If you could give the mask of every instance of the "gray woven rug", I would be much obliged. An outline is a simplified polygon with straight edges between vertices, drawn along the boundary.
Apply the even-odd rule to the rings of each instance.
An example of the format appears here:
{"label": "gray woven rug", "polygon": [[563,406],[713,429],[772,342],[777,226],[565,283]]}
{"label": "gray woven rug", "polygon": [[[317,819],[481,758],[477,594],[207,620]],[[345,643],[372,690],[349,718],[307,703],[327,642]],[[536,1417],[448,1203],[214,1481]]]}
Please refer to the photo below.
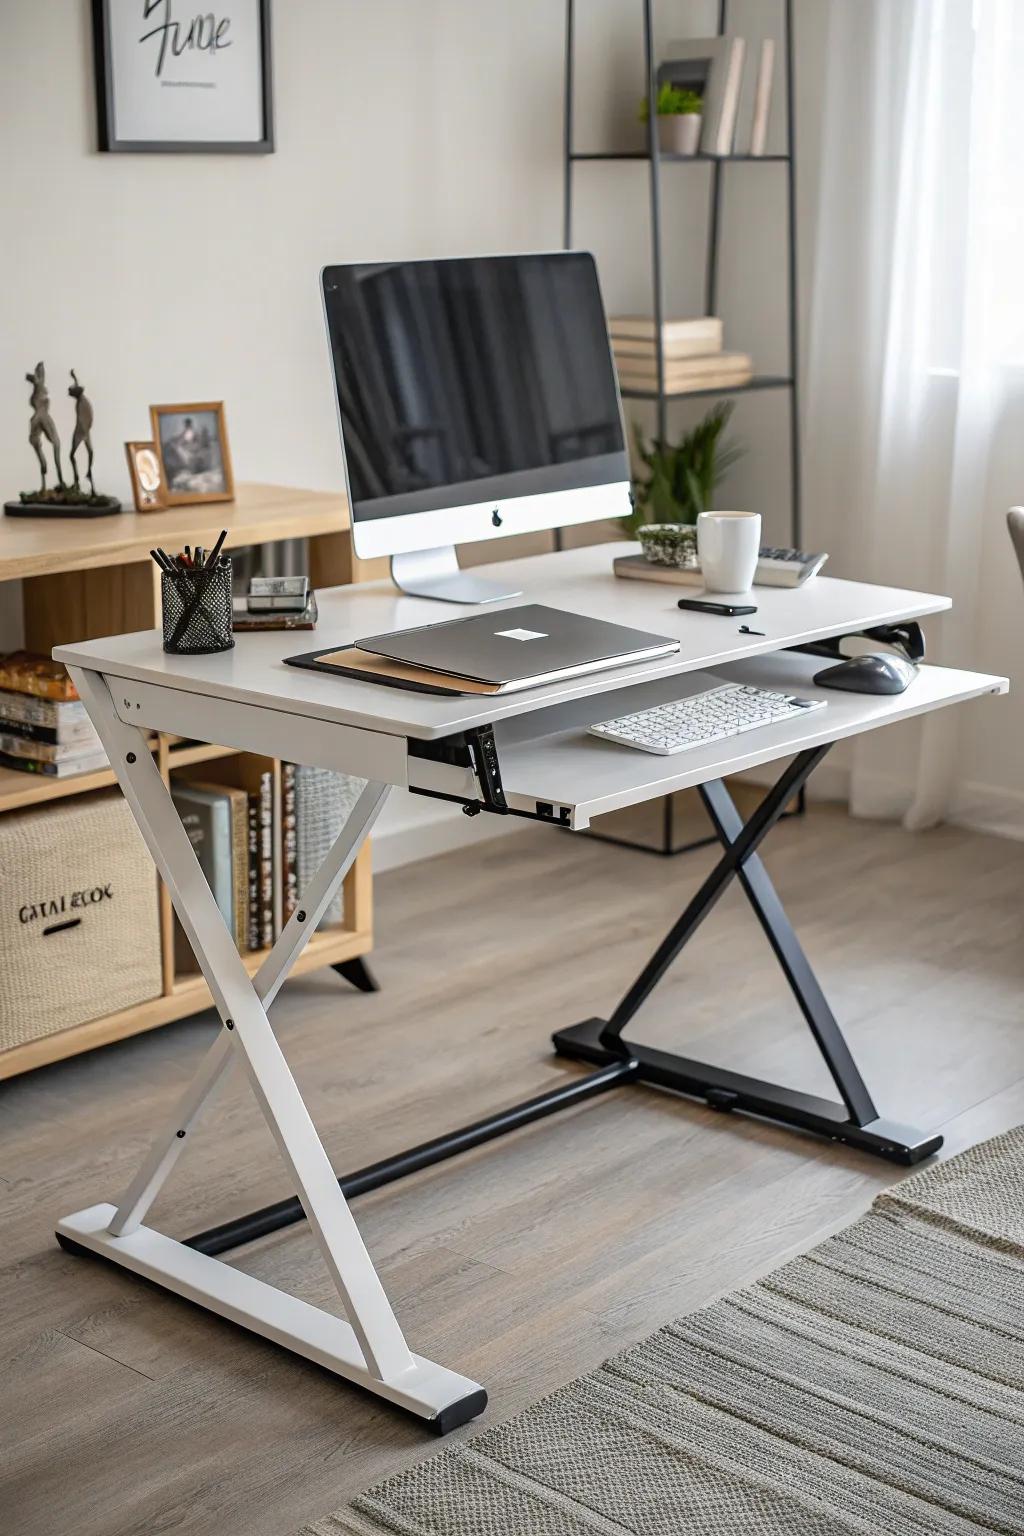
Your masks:
{"label": "gray woven rug", "polygon": [[961,1536],[969,1531],[1024,1533],[1024,1126],[907,1179],[876,1198],[870,1212],[852,1226],[748,1288],[675,1322],[517,1416],[371,1488],[346,1509],[306,1527],[304,1536],[744,1536]]}

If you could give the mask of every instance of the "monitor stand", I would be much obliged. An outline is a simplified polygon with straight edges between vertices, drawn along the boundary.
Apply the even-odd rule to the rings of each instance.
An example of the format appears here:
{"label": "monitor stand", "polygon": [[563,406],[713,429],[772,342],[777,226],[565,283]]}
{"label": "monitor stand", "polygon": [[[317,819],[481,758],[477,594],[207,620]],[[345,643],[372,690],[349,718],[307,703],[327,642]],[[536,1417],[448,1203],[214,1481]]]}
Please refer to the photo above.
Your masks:
{"label": "monitor stand", "polygon": [[460,570],[454,545],[394,555],[391,559],[391,577],[397,587],[406,594],[450,602],[473,605],[493,602],[522,595],[521,590],[479,577],[472,573]]}

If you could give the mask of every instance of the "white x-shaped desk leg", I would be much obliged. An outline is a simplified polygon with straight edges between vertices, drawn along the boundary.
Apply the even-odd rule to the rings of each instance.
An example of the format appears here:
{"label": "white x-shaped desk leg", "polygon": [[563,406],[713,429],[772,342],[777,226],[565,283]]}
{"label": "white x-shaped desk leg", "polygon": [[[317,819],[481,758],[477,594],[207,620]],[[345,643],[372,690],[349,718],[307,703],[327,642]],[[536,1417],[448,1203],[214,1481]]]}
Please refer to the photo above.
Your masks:
{"label": "white x-shaped desk leg", "polygon": [[[268,1018],[267,1009],[344,878],[384,804],[390,785],[368,782],[343,829],[254,979],[249,977],[141,731],[118,718],[103,676],[76,668],[71,672],[201,967],[224,1027],[118,1206],[100,1204],[59,1221],[56,1234],[64,1247],[91,1251],[248,1328],[417,1414],[442,1432],[480,1412],[487,1398],[478,1384],[410,1352]],[[343,1303],[347,1322],[142,1225],[145,1215],[188,1138],[189,1131],[234,1058],[241,1059]]]}

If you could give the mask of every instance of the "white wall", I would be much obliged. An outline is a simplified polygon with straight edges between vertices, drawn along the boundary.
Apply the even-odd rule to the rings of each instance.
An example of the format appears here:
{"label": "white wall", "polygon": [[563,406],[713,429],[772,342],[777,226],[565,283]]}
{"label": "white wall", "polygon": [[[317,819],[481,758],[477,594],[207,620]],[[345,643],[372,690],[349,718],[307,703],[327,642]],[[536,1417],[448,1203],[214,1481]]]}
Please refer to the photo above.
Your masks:
{"label": "white wall", "polygon": [[[88,3],[84,0],[3,0],[3,46],[0,52],[0,335],[0,457],[6,494],[33,480],[24,374],[41,356],[47,362],[58,425],[71,435],[62,384],[73,365],[97,408],[94,435],[100,486],[127,494],[122,443],[149,434],[149,402],[224,398],[237,477],[332,488],[341,484],[338,440],[317,291],[317,270],[327,260],[556,248],[561,243],[563,6],[556,0],[283,0],[273,8],[277,152],[267,157],[97,154]],[[729,167],[722,288],[729,344],[756,349],[760,366],[781,366],[785,320],[780,169]],[[578,28],[579,148],[641,142],[634,111],[642,88],[641,5],[620,0],[580,0]],[[646,166],[581,167],[576,242],[596,249],[611,310],[649,308]],[[785,537],[785,402],[751,398],[737,410],[737,426],[752,450],[732,485],[737,501],[764,507],[770,532]],[[707,169],[675,165],[664,170],[669,298],[676,306],[699,312]],[[799,0],[798,13],[798,104],[808,158],[801,174],[801,225],[805,256],[811,249],[821,13],[817,0]],[[717,5],[677,0],[657,6],[658,39],[712,28]],[[752,46],[782,14],[778,0],[734,0],[732,25]],[[381,834],[432,814],[461,829],[466,820],[437,807],[398,807]],[[0,645],[15,643],[16,594],[0,586]],[[672,409],[680,427],[699,412],[692,405]]]}
{"label": "white wall", "polygon": [[97,457],[105,478],[120,477],[123,440],[148,434],[149,401],[223,397],[239,476],[327,487],[339,486],[339,451],[317,289],[318,268],[327,260],[530,248],[557,243],[560,194],[561,18],[549,0],[380,0],[277,0],[274,23],[277,153],[267,156],[96,154],[89,7],[83,0],[5,0],[0,82],[4,151],[0,156],[0,199],[6,236],[0,253],[6,366],[0,371],[0,459],[6,470],[30,479],[24,370],[45,356],[55,384],[75,365],[95,403]]}

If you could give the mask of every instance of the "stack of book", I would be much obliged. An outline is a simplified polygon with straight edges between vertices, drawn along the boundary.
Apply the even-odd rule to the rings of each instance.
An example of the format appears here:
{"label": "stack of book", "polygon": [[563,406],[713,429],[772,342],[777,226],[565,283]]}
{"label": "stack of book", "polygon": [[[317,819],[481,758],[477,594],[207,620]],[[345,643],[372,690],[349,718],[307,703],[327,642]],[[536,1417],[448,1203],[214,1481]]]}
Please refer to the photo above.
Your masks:
{"label": "stack of book", "polygon": [[[265,950],[274,943],[331,844],[341,829],[363,783],[344,775],[283,762],[277,775],[272,760],[248,755],[223,765],[226,783],[175,775],[171,787],[172,798],[215,899],[240,952]],[[175,922],[175,964],[179,973],[196,969],[184,932]],[[322,922],[338,923],[343,915],[340,891]]]}
{"label": "stack of book", "polygon": [[0,766],[60,778],[99,770],[108,766],[107,756],[64,667],[48,659],[25,651],[0,657]]}
{"label": "stack of book", "polygon": [[[752,361],[748,354],[723,351],[723,329],[721,320],[714,317],[663,320],[661,341],[664,364],[664,388],[666,394],[679,394],[693,391],[732,388],[749,381],[753,373]],[[614,359],[621,389],[626,391],[656,392],[658,385],[658,371],[655,322],[649,317],[612,317],[609,323]]]}

